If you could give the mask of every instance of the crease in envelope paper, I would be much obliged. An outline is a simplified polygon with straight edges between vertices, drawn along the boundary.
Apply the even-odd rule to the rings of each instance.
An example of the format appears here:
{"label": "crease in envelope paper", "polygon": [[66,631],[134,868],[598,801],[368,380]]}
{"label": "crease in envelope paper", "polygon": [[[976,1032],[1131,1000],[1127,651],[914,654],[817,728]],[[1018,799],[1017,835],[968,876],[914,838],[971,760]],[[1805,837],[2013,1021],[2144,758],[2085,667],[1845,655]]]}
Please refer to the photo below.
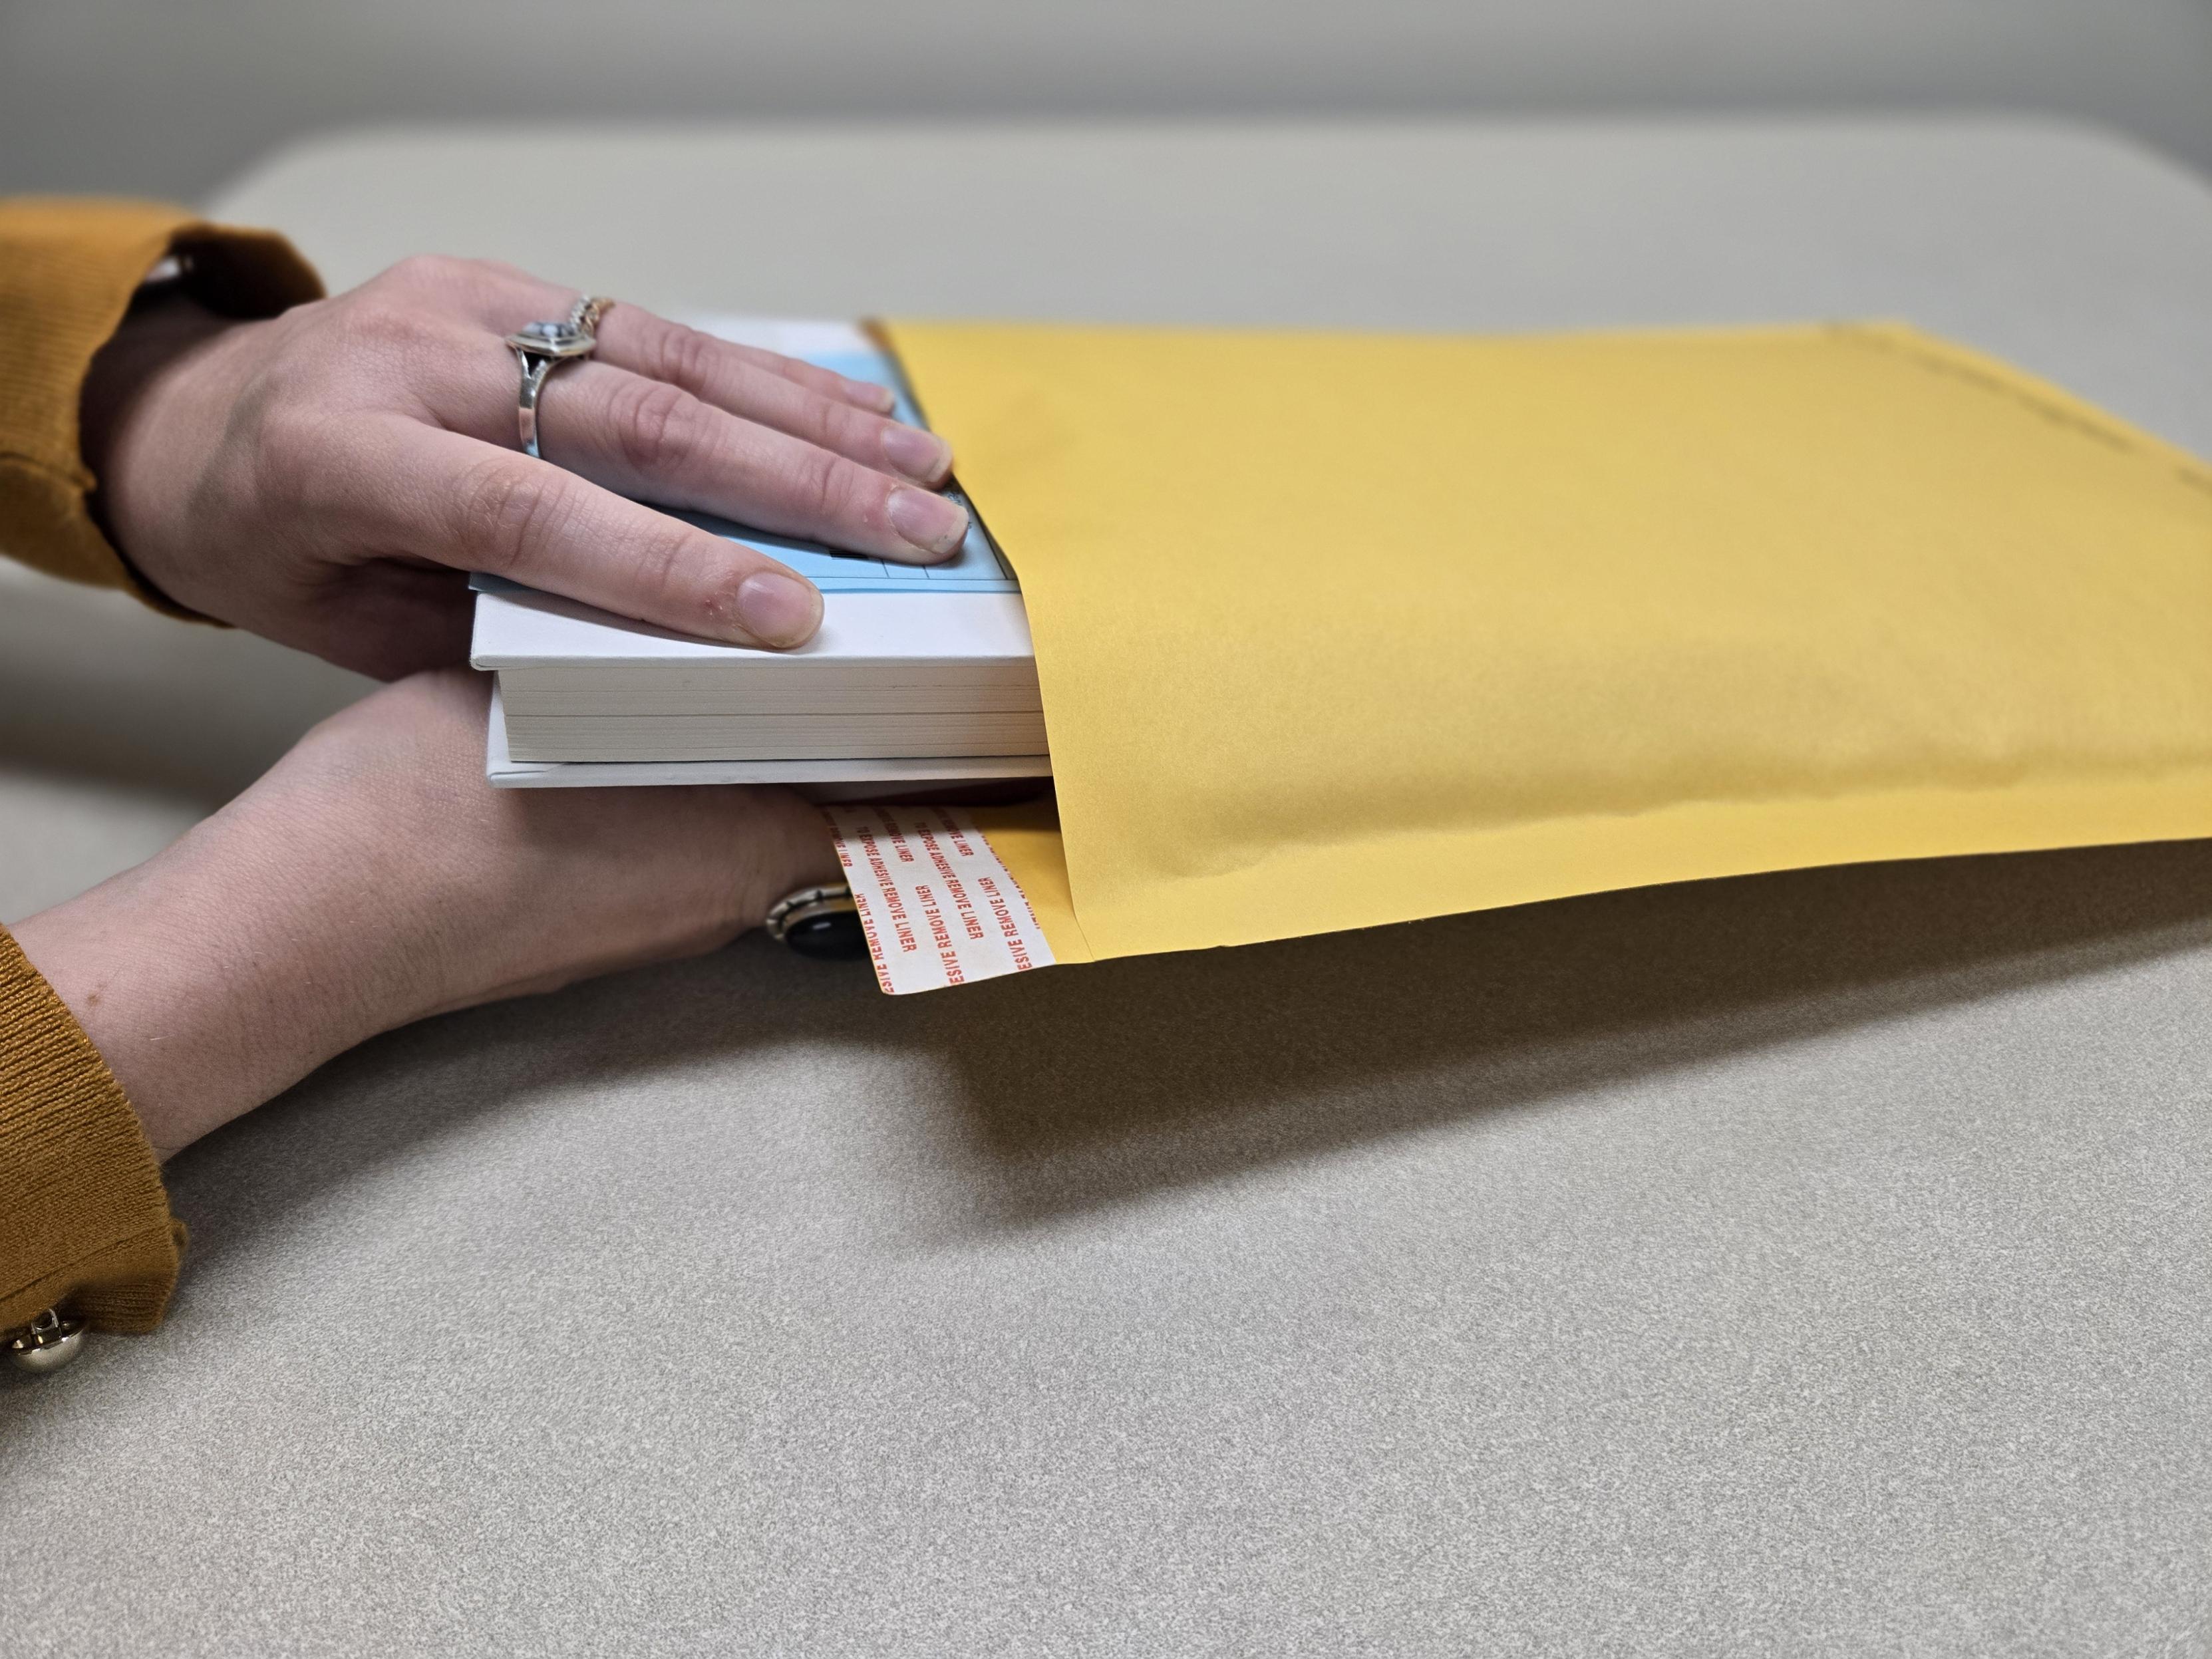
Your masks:
{"label": "crease in envelope paper", "polygon": [[1023,890],[966,811],[945,806],[866,805],[824,807],[860,916],[879,986],[887,994],[908,994],[1051,965],[1056,960]]}

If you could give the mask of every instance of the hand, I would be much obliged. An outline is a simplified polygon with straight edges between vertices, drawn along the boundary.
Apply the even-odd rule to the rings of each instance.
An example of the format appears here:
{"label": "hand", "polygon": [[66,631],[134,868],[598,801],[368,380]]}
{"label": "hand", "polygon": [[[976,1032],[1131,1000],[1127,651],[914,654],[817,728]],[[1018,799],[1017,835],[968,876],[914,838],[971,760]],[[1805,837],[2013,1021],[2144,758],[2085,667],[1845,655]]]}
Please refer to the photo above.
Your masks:
{"label": "hand", "polygon": [[787,790],[729,787],[497,792],[481,775],[486,682],[447,671],[400,681],[325,720],[246,793],[146,864],[19,925],[17,942],[79,1019],[129,1095],[155,1147],[164,1156],[274,1095],[336,1054],[379,1032],[432,1013],[541,990],[628,966],[710,951],[760,921],[770,903],[797,887],[838,878],[838,861],[820,814]]}
{"label": "hand", "polygon": [[555,370],[540,399],[541,462],[519,453],[516,361],[502,337],[529,321],[565,316],[576,295],[505,265],[420,257],[349,292],[259,322],[226,322],[185,300],[168,301],[131,319],[97,361],[85,395],[84,447],[111,533],[143,577],[178,604],[384,678],[465,659],[469,614],[462,573],[489,571],[653,623],[737,643],[790,647],[812,635],[822,611],[817,590],[781,564],[623,497],[638,496],[898,561],[930,562],[956,551],[968,527],[964,511],[938,493],[951,460],[941,439],[889,419],[883,389],[674,325],[622,303],[601,320],[597,356]]}

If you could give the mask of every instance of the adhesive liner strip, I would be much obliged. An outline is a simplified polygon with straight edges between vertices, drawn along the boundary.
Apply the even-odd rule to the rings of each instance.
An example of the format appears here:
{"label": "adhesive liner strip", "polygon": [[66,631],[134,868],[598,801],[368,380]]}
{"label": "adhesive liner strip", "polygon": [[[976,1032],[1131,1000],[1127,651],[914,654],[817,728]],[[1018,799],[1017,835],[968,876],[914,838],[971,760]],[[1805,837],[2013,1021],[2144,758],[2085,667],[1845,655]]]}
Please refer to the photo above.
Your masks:
{"label": "adhesive liner strip", "polygon": [[1051,965],[1055,960],[1023,890],[966,812],[945,806],[867,805],[824,807],[866,937],[878,984],[888,995],[908,994]]}

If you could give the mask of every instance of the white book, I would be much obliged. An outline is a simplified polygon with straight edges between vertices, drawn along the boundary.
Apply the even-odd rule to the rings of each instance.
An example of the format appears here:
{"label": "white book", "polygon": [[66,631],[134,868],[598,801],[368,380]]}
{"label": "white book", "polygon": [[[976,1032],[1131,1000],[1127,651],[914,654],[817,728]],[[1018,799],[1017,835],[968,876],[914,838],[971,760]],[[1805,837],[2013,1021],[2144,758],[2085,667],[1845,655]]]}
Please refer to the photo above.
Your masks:
{"label": "white book", "polygon": [[[511,787],[694,782],[792,782],[817,787],[1032,777],[1049,772],[1033,653],[1018,586],[979,518],[957,557],[936,567],[908,567],[849,556],[688,513],[693,523],[766,551],[811,577],[823,591],[824,619],[815,638],[793,651],[756,649],[690,637],[490,577],[478,577],[471,663],[498,676],[486,769],[493,782]],[[708,319],[709,331],[797,356],[894,387],[907,418],[918,418],[887,357],[852,325]]]}
{"label": "white book", "polygon": [[487,778],[501,787],[635,787],[694,784],[785,784],[818,801],[873,799],[913,788],[1038,779],[1050,773],[1047,754],[988,759],[968,757],[933,759],[875,757],[865,759],[768,762],[551,763],[515,760],[508,750],[503,707],[495,684],[487,746]]}
{"label": "white book", "polygon": [[[807,645],[784,653],[721,644],[650,627],[533,590],[502,585],[477,592],[471,664],[496,674],[502,718],[497,741],[506,763],[736,763],[799,769],[828,761],[984,763],[968,771],[940,767],[872,774],[912,777],[1036,775],[1049,769],[1028,626],[1017,594],[825,593],[823,627]],[[753,770],[744,781],[774,781],[779,774]]]}

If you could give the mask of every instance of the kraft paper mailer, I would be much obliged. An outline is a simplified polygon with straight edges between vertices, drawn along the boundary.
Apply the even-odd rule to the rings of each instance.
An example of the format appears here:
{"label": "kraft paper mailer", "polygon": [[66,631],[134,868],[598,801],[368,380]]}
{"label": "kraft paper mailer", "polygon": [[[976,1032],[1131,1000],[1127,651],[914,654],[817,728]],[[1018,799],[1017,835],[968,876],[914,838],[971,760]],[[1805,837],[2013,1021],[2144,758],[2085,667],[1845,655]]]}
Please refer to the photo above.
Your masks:
{"label": "kraft paper mailer", "polygon": [[929,420],[954,446],[960,479],[1019,574],[1035,640],[1058,805],[975,814],[1060,962],[1239,944],[1649,884],[1814,865],[2212,835],[2212,467],[2049,385],[1961,348],[1893,325],[1492,339],[898,323],[887,334]]}

